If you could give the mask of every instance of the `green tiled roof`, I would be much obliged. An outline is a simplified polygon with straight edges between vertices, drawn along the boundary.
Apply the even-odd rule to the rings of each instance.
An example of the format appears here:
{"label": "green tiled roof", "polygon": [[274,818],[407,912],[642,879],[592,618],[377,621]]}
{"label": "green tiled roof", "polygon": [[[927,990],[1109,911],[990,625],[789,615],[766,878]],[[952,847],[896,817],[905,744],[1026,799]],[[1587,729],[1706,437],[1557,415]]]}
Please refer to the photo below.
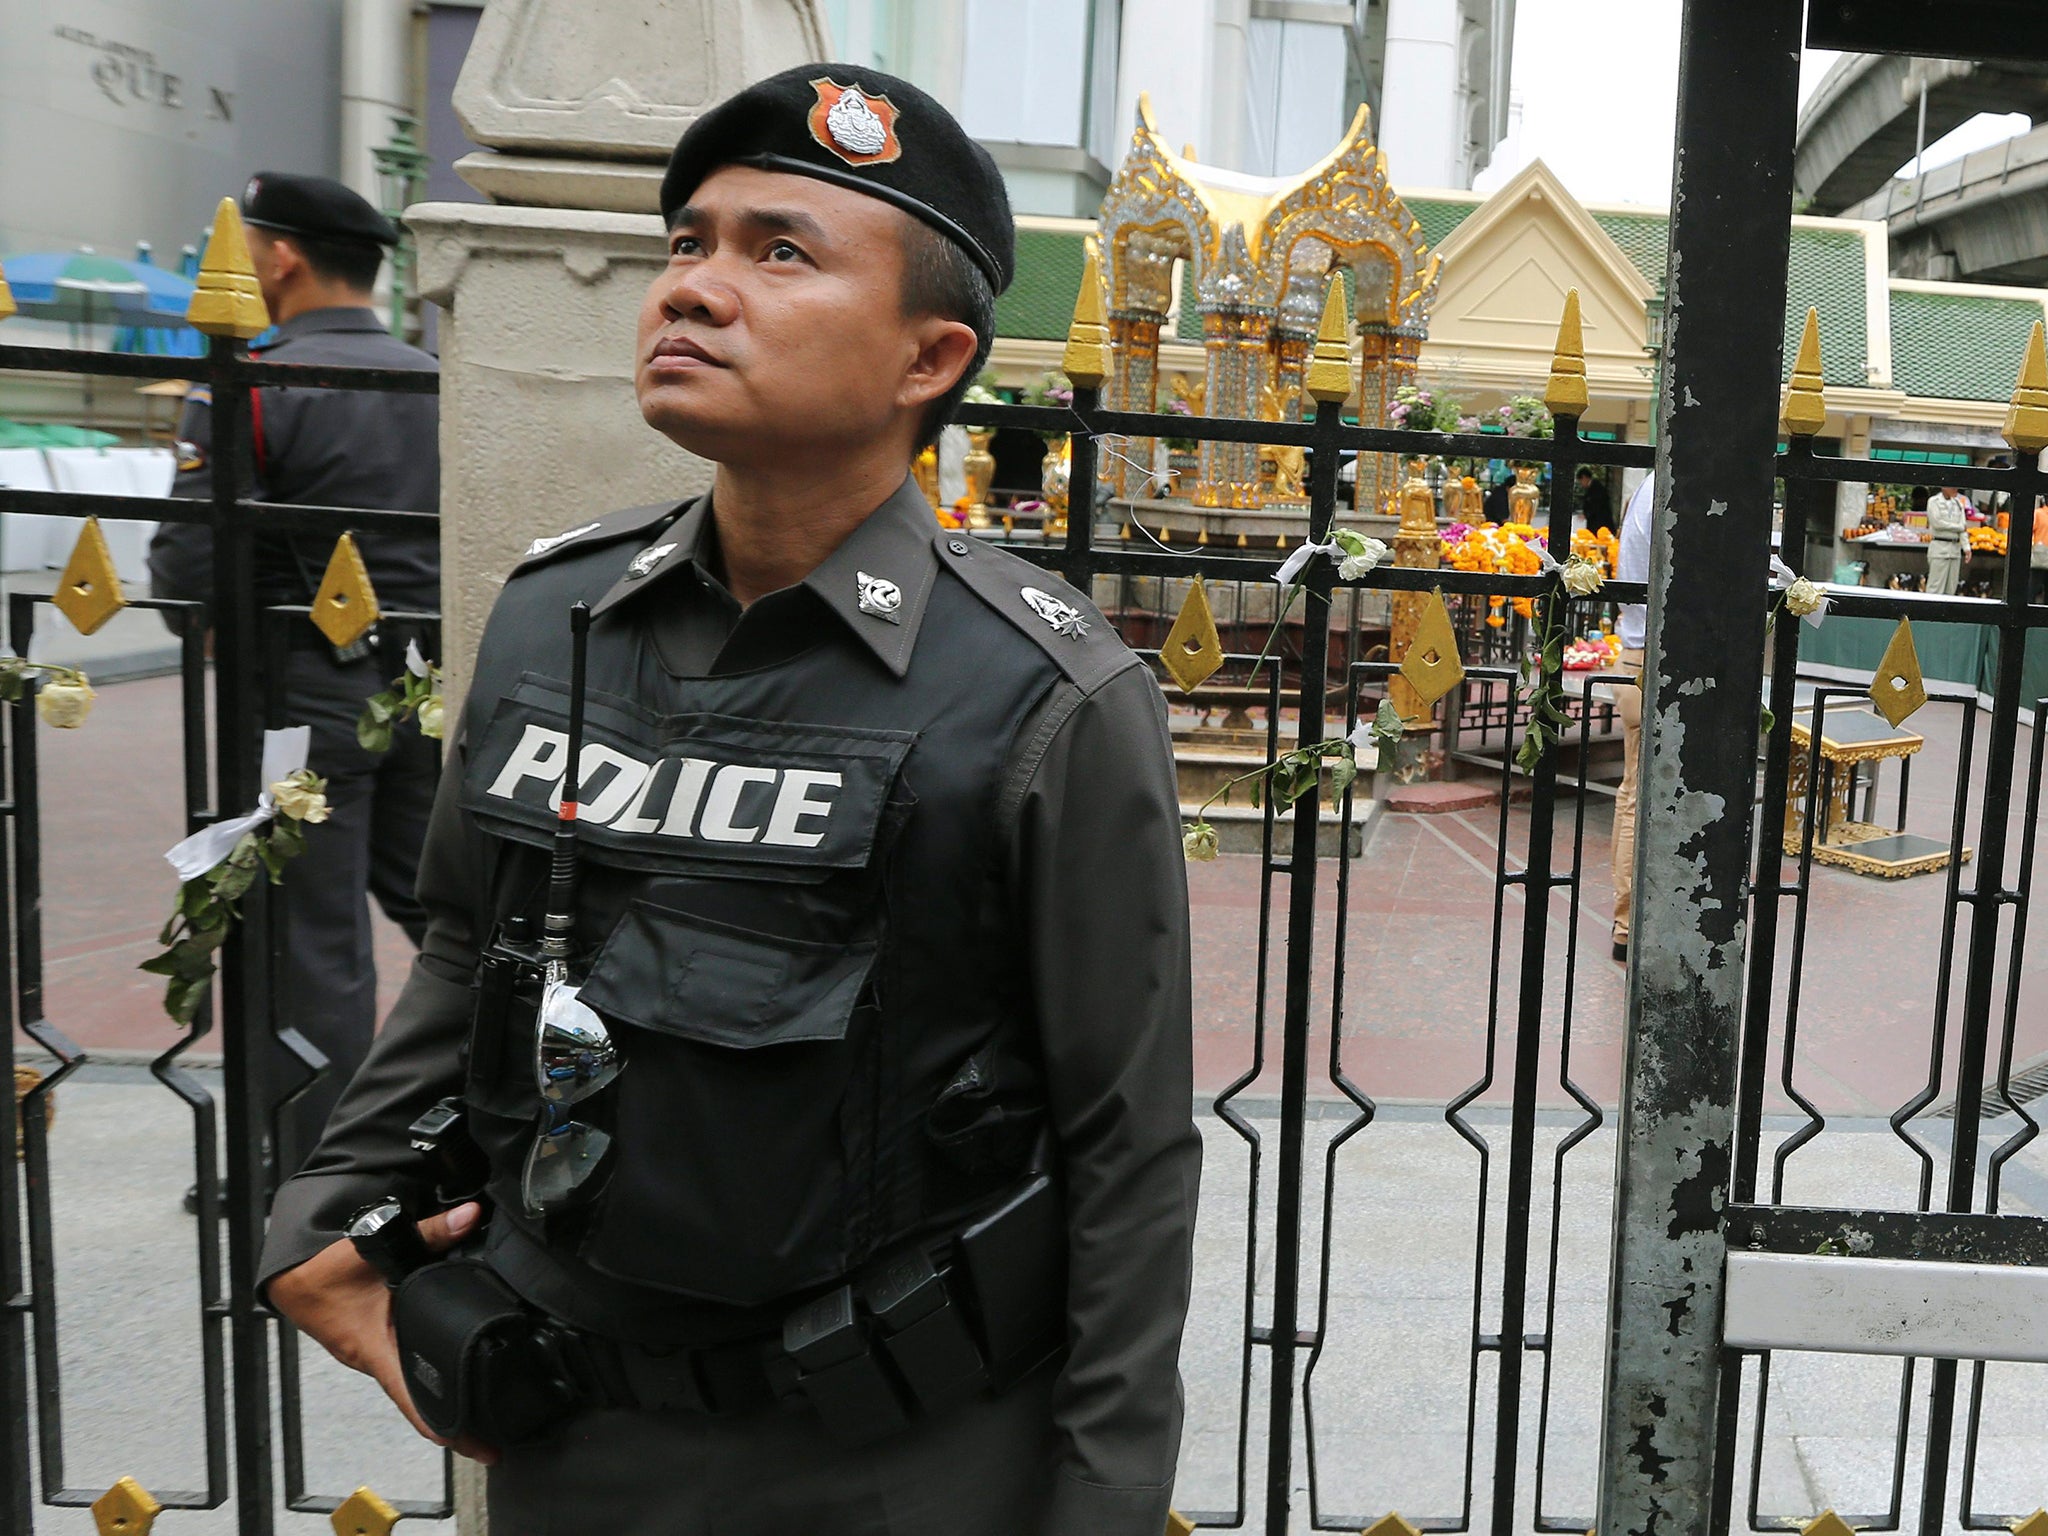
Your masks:
{"label": "green tiled roof", "polygon": [[1017,339],[1062,340],[1067,336],[1085,265],[1084,239],[1080,232],[1020,228],[1016,233],[1015,279],[1009,289],[998,298],[996,309],[997,334]]}
{"label": "green tiled roof", "polygon": [[1669,230],[1668,216],[1656,213],[1622,213],[1607,212],[1588,214],[1615,243],[1653,288],[1661,287],[1665,278],[1668,258]]}
{"label": "green tiled roof", "polygon": [[1409,210],[1420,226],[1425,244],[1433,250],[1441,246],[1459,226],[1477,210],[1478,204],[1462,202],[1404,199]]}
{"label": "green tiled roof", "polygon": [[1890,296],[1894,384],[1911,396],[2000,402],[2011,396],[2031,329],[2044,319],[2040,301],[1893,289]]}
{"label": "green tiled roof", "polygon": [[1782,358],[1784,377],[1789,378],[1809,307],[1819,308],[1825,383],[1862,388],[1869,383],[1869,341],[1867,329],[1866,245],[1861,233],[1851,230],[1823,230],[1795,227],[1791,232],[1788,292]]}

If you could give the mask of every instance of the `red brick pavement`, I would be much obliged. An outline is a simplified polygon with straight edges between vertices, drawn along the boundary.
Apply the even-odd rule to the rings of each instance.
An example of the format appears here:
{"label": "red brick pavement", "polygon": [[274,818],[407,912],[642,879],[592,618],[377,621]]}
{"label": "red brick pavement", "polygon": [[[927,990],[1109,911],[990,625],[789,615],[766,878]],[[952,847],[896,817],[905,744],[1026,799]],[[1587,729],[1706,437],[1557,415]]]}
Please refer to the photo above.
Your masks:
{"label": "red brick pavement", "polygon": [[[1350,874],[1344,945],[1344,1073],[1375,1098],[1440,1102],[1478,1081],[1487,1069],[1489,1004],[1498,976],[1499,1018],[1488,1101],[1505,1101],[1511,1081],[1522,900],[1515,890],[1500,904],[1500,961],[1494,965],[1496,810],[1427,817],[1387,816]],[[48,1015],[77,1040],[93,1046],[161,1050],[178,1036],[160,1010],[158,983],[133,967],[150,953],[175,882],[160,853],[182,834],[175,679],[109,685],[83,730],[38,732],[45,787],[43,908]],[[1927,1079],[1942,925],[1943,877],[1885,883],[1822,867],[1814,873],[1795,1082],[1828,1113],[1885,1114]],[[1198,1083],[1212,1093],[1251,1067],[1257,1045],[1259,860],[1232,855],[1191,869]],[[1614,1102],[1621,1077],[1622,970],[1608,956],[1610,802],[1594,799],[1585,810],[1583,905],[1573,926],[1560,897],[1549,927],[1554,956],[1575,933],[1572,1074],[1600,1102]],[[1945,836],[1957,759],[1957,709],[1935,704],[1914,722],[1930,739],[1915,766],[1911,827]],[[1322,871],[1312,1078],[1316,1093],[1332,1096],[1328,1018],[1337,951],[1338,870]],[[1276,881],[1265,1011],[1265,1068],[1251,1093],[1276,1093],[1285,919],[1285,882]],[[2048,1053],[2048,986],[2037,963],[2021,1000],[2016,1056]],[[1540,1063],[1546,1103],[1569,1102],[1559,1082],[1563,969],[1554,964]],[[387,1002],[408,961],[404,937],[380,919],[380,979]],[[1517,805],[1509,820],[1509,849],[1517,856],[1527,841],[1527,809]],[[1558,867],[1569,857],[1573,801],[1563,802]],[[1791,947],[1790,906],[1780,956]]]}

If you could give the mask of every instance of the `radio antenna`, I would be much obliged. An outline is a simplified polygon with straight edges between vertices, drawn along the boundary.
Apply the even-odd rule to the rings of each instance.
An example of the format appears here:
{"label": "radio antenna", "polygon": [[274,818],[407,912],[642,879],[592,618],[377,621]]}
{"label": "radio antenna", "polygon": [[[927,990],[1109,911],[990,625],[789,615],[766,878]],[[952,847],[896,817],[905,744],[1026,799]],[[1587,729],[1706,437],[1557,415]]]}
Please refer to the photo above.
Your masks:
{"label": "radio antenna", "polygon": [[587,603],[579,601],[569,609],[572,639],[567,754],[558,820],[554,837],[548,905],[543,924],[542,957],[552,967],[565,966],[570,956],[575,917],[578,864],[577,827],[581,751],[583,746],[587,648],[590,611]]}

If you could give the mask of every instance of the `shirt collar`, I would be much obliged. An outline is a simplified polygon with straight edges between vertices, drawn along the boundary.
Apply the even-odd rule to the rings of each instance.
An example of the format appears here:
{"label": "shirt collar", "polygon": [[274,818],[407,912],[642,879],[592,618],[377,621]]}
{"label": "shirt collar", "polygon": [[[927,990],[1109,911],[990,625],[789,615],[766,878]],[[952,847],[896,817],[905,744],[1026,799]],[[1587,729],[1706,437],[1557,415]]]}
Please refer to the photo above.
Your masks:
{"label": "shirt collar", "polygon": [[279,341],[311,334],[339,332],[383,332],[385,328],[371,308],[360,306],[336,306],[305,311],[278,325],[272,345]]}
{"label": "shirt collar", "polygon": [[[870,514],[801,582],[898,678],[906,674],[937,569],[935,516],[913,479],[907,477],[900,488]],[[693,503],[630,559],[622,575],[593,607],[594,616],[671,578],[679,569],[703,570],[711,521],[711,498],[706,495]]]}
{"label": "shirt collar", "polygon": [[938,527],[930,506],[912,478],[907,477],[897,491],[853,530],[842,544],[810,573],[803,583],[899,678],[906,674],[938,566],[932,542]]}

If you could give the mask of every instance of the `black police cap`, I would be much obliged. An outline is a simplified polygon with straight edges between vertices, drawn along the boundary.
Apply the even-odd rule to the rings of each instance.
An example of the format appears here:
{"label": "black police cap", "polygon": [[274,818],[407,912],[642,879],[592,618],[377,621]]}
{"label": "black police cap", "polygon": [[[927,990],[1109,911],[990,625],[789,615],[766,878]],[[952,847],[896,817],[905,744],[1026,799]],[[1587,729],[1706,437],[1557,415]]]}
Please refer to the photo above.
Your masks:
{"label": "black police cap", "polygon": [[337,181],[325,177],[264,171],[250,178],[240,202],[245,223],[321,241],[395,246],[399,238],[397,229],[362,196]]}
{"label": "black police cap", "polygon": [[919,218],[964,248],[999,294],[1008,286],[1014,271],[1014,225],[1003,177],[990,156],[937,101],[906,80],[875,70],[835,62],[799,66],[751,85],[699,118],[682,136],[671,157],[660,191],[664,219],[686,204],[702,181],[719,167],[735,164],[814,177],[882,199]]}

